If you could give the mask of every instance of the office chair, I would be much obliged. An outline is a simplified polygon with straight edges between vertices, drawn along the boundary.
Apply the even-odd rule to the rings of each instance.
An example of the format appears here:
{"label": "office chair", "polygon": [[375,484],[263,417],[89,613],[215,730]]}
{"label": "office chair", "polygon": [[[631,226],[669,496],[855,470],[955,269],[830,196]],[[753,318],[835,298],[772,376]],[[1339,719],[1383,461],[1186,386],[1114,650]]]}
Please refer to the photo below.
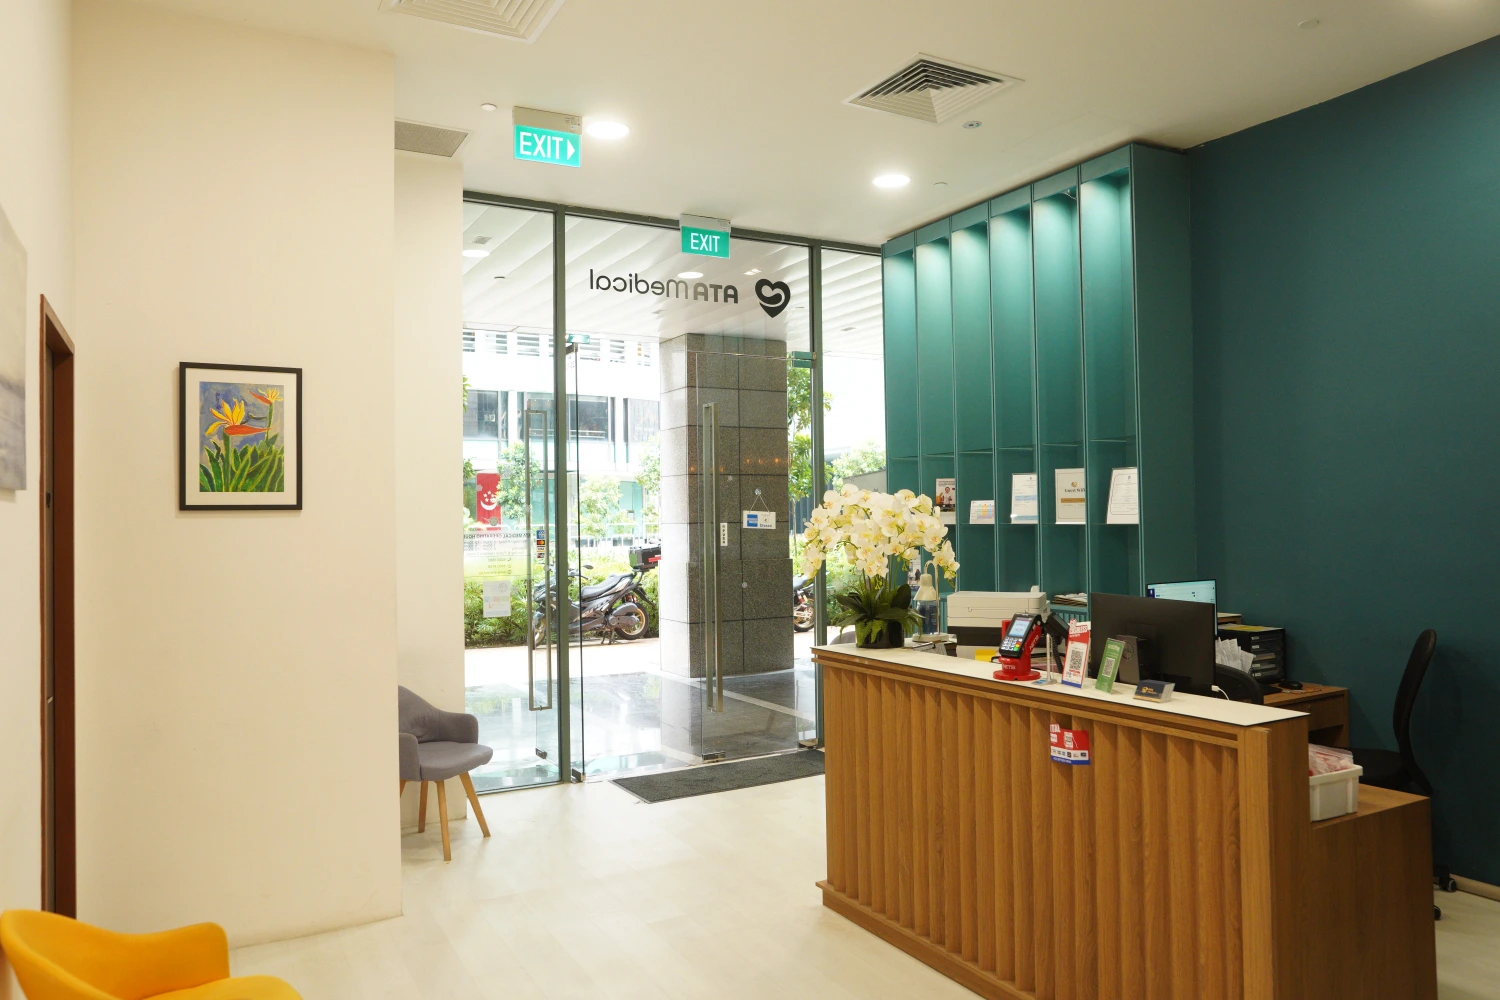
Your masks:
{"label": "office chair", "polygon": [[1396,790],[1409,791],[1414,789],[1424,796],[1431,797],[1433,792],[1430,782],[1416,761],[1410,738],[1410,720],[1416,698],[1436,648],[1437,636],[1434,630],[1429,629],[1422,632],[1414,645],[1398,688],[1393,715],[1393,727],[1399,751],[1379,749],[1353,749],[1354,762],[1364,769],[1362,783]]}
{"label": "office chair", "polygon": [[1259,683],[1250,673],[1238,667],[1216,664],[1214,668],[1214,683],[1230,700],[1258,704],[1264,704],[1264,696]]}
{"label": "office chair", "polygon": [[[1420,634],[1414,645],[1399,685],[1393,712],[1393,728],[1398,746],[1397,752],[1373,748],[1356,748],[1352,750],[1355,764],[1363,768],[1362,783],[1402,791],[1415,791],[1430,798],[1434,795],[1432,785],[1415,758],[1410,735],[1410,722],[1414,704],[1426,673],[1435,653],[1437,638],[1435,630],[1427,629]],[[1446,866],[1434,865],[1434,879],[1437,885],[1446,891],[1456,891],[1456,887]],[[1441,910],[1434,906],[1435,918],[1441,919]]]}

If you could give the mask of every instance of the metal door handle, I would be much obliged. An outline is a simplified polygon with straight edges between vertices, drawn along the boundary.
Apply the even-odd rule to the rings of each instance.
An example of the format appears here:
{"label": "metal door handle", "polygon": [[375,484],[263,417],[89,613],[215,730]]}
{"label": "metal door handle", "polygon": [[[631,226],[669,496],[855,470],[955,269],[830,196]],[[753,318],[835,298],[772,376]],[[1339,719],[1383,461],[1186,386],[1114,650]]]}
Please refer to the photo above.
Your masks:
{"label": "metal door handle", "polygon": [[[543,601],[543,633],[546,639],[547,703],[538,707],[535,696],[534,657],[535,638],[532,632],[532,618],[534,611],[533,563],[534,559],[533,544],[531,453],[531,417],[533,413],[543,417],[543,442],[546,447],[547,411],[528,408],[522,410],[521,430],[525,456],[524,467],[524,491],[523,506],[525,513],[527,549],[524,554],[526,569],[526,608],[528,691],[529,711],[546,711],[552,708],[553,673],[551,639],[550,594]],[[548,513],[547,499],[544,491],[544,523]]]}
{"label": "metal door handle", "polygon": [[717,403],[706,403],[701,405],[700,436],[701,516],[703,535],[703,548],[706,708],[718,712],[723,712],[723,682],[719,592],[717,575],[719,538],[718,521],[716,444],[717,426]]}

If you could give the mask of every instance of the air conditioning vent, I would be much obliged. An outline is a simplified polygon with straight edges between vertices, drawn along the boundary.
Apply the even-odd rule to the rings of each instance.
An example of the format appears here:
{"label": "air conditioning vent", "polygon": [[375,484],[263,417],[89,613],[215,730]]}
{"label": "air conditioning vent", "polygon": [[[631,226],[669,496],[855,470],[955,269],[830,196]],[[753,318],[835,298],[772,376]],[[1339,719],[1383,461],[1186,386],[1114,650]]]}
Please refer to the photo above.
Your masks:
{"label": "air conditioning vent", "polygon": [[451,158],[470,134],[466,131],[400,120],[395,121],[395,149]]}
{"label": "air conditioning vent", "polygon": [[469,30],[529,42],[535,41],[564,0],[381,0],[381,9],[440,21]]}
{"label": "air conditioning vent", "polygon": [[848,99],[845,103],[937,124],[946,121],[1002,90],[1022,82],[1016,78],[920,54],[899,71]]}

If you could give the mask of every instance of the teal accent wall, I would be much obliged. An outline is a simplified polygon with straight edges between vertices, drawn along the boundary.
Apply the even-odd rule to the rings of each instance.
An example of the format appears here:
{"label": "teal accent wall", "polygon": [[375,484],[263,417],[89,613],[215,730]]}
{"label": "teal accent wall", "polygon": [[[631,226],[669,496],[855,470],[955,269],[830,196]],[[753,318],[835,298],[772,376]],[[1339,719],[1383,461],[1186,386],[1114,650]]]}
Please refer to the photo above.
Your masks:
{"label": "teal accent wall", "polygon": [[[933,495],[937,478],[956,478],[958,516],[950,534],[960,562],[958,588],[1019,591],[1142,593],[1148,567],[1156,580],[1190,579],[1196,570],[1192,420],[1192,356],[1189,266],[1189,181],[1185,155],[1129,144],[903,235],[885,243],[885,317],[889,486]],[[1106,523],[1112,469],[1139,467],[1142,485],[1140,525]],[[1053,472],[1077,468],[1088,487],[1083,521],[1056,518]],[[1039,522],[1010,523],[1011,487],[1018,473],[1038,476]],[[971,524],[971,503],[994,501],[996,524]]]}
{"label": "teal accent wall", "polygon": [[1354,744],[1394,748],[1392,705],[1409,650],[1421,628],[1437,629],[1438,651],[1417,704],[1413,723],[1416,755],[1435,785],[1435,853],[1458,874],[1500,885],[1500,501],[1500,39],[1492,39],[1315,107],[1208,144],[1190,155],[1199,569],[1219,581],[1220,607],[1288,630],[1293,677],[1350,687]]}

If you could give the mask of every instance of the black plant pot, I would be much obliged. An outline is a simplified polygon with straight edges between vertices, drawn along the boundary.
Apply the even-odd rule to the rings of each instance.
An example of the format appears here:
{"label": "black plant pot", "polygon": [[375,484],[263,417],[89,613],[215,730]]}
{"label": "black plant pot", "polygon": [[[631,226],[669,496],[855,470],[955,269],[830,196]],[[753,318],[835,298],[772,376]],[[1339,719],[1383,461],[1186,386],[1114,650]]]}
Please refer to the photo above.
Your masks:
{"label": "black plant pot", "polygon": [[884,631],[880,633],[872,640],[867,642],[857,638],[856,642],[857,648],[880,649],[902,648],[904,644],[904,630],[902,624],[895,622],[887,622]]}

